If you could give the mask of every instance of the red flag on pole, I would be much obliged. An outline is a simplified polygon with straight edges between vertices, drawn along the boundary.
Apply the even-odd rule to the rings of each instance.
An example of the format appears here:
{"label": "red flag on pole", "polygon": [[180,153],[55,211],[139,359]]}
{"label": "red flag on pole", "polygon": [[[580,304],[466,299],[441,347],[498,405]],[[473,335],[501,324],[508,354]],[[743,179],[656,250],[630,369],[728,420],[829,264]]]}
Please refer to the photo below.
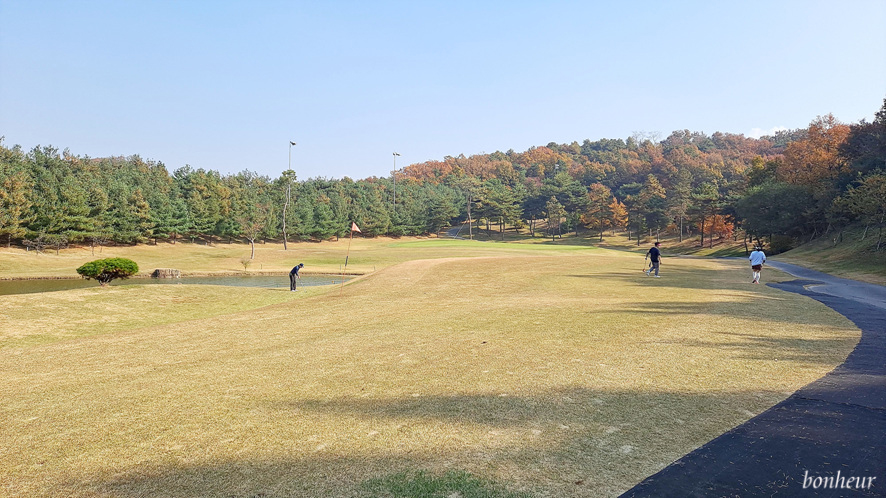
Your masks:
{"label": "red flag on pole", "polygon": [[355,222],[352,222],[352,225],[351,229],[352,233],[354,231],[362,233],[358,226],[357,226]]}

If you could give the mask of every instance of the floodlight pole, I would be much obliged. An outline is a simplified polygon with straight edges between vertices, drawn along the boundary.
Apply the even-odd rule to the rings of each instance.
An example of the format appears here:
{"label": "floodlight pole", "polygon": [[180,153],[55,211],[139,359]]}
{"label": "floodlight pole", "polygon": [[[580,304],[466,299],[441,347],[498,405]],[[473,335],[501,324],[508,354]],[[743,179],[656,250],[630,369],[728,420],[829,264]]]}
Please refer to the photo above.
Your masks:
{"label": "floodlight pole", "polygon": [[[284,251],[288,250],[286,227],[286,213],[291,200],[291,180],[287,179],[287,183],[284,206],[283,211],[283,235]],[[291,171],[291,149],[296,143],[292,141],[289,141],[289,164],[288,171]]]}
{"label": "floodlight pole", "polygon": [[400,154],[396,152],[393,152],[393,156],[394,168],[392,172],[393,178],[393,214],[396,214],[396,171],[397,173],[396,164],[396,157],[400,156]]}

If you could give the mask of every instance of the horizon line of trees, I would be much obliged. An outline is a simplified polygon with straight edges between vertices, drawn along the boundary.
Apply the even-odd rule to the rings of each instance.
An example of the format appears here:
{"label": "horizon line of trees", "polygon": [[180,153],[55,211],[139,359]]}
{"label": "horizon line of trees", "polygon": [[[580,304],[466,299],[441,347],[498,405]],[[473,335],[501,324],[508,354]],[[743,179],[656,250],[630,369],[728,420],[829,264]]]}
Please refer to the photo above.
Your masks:
{"label": "horizon line of trees", "polygon": [[630,237],[667,232],[683,237],[698,236],[702,245],[742,230],[747,237],[766,242],[777,252],[804,240],[835,233],[838,242],[844,228],[858,222],[877,229],[876,250],[882,249],[882,228],[886,219],[886,100],[872,123],[841,124],[833,115],[818,116],[806,129],[790,130],[755,139],[734,134],[676,131],[663,140],[648,136],[546,145],[518,153],[512,150],[412,164],[397,172],[395,197],[393,178],[297,180],[296,171],[286,170],[276,179],[247,170],[231,175],[186,166],[169,172],[162,163],[142,160],[139,156],[90,158],[39,145],[25,153],[20,146],[6,147],[0,137],[0,233],[8,247],[17,242],[29,247],[58,249],[72,243],[96,246],[198,238],[210,244],[223,240],[283,240],[325,240],[346,234],[353,220],[368,236],[429,234],[469,220],[490,232],[494,224],[503,238],[506,228],[525,228],[551,236],[584,228],[602,239],[604,231],[626,229]]}

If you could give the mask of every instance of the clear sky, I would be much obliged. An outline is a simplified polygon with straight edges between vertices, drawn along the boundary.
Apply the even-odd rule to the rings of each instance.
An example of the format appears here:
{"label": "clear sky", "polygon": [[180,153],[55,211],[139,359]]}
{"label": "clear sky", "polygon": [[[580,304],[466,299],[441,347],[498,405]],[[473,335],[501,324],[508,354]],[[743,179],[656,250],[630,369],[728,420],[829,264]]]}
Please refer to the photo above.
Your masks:
{"label": "clear sky", "polygon": [[886,0],[650,1],[300,1],[92,1],[0,0],[0,132],[7,146],[49,145],[94,157],[135,154],[164,163],[171,172],[183,165],[232,173],[247,169],[275,177],[288,167],[289,140],[295,141],[291,163],[300,178],[385,176],[393,167],[393,151],[401,153],[396,166],[453,156],[605,138],[626,138],[637,132],[658,133],[662,139],[675,130],[742,133],[751,137],[779,128],[805,128],[816,116],[831,113],[846,123],[872,119],[886,97]]}

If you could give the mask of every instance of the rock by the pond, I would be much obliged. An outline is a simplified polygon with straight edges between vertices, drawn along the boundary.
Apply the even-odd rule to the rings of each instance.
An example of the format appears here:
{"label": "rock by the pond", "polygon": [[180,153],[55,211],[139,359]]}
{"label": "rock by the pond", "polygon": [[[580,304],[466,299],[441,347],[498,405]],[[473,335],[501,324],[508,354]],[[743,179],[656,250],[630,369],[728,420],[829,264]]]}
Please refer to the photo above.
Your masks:
{"label": "rock by the pond", "polygon": [[151,276],[153,278],[181,278],[181,271],[177,269],[155,269]]}

